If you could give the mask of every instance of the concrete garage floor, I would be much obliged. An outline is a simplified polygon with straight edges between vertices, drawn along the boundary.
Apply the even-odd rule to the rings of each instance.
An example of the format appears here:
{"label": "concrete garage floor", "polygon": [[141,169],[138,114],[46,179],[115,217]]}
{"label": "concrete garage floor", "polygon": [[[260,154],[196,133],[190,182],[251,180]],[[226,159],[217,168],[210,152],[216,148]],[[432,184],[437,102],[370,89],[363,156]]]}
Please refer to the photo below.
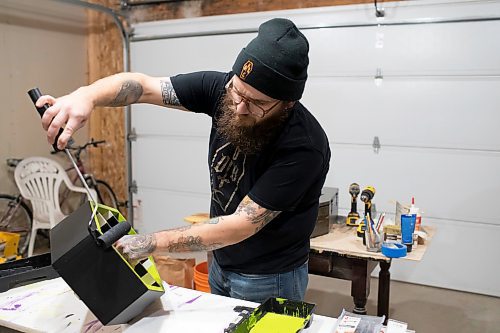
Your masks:
{"label": "concrete garage floor", "polygon": [[[414,330],[418,333],[441,333],[500,332],[500,298],[419,285],[395,281],[391,281],[390,300],[390,318],[409,323],[408,328]],[[353,307],[353,302],[350,293],[350,281],[341,280],[313,275],[309,275],[309,285],[305,300],[317,304],[315,313],[332,317],[338,317],[344,305],[349,312]],[[370,294],[367,304],[368,314],[377,314],[378,279],[372,277]]]}

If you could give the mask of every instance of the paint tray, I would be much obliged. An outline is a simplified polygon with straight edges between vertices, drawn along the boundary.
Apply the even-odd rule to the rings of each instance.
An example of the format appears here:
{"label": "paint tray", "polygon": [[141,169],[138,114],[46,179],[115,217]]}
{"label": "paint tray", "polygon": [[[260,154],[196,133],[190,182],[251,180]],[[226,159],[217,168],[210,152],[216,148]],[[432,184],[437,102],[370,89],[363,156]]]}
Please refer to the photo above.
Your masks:
{"label": "paint tray", "polygon": [[28,258],[12,261],[0,264],[0,292],[4,292],[10,289],[21,286],[48,279],[59,277],[58,273],[53,268],[51,265],[51,257],[50,253],[46,253],[40,255],[28,257]]}
{"label": "paint tray", "polygon": [[[315,304],[298,301],[286,300],[288,299],[272,297],[268,299],[249,314],[243,316],[243,318],[238,322],[229,326],[223,333],[251,333],[256,332],[257,326],[259,322],[262,323],[266,315],[271,314],[285,315],[291,317],[290,319],[295,321],[289,330],[285,330],[284,325],[280,325],[277,321],[275,325],[279,325],[280,332],[293,333],[301,332],[304,329],[309,327],[312,321]],[[265,331],[270,333],[276,331],[271,327],[267,328],[263,328],[257,332]],[[300,321],[296,321],[297,317]]]}
{"label": "paint tray", "polygon": [[[99,236],[104,236],[117,227],[123,226],[126,221],[124,217],[115,209],[99,204],[96,211],[93,203],[87,202],[51,229],[50,235],[52,258],[52,265],[57,272],[99,320],[104,325],[124,324],[143,312],[146,307],[164,294],[162,282],[152,257],[145,258],[139,262],[132,262],[123,256],[114,246],[112,241],[107,247],[99,243]],[[134,230],[129,227],[125,234],[135,234]]]}

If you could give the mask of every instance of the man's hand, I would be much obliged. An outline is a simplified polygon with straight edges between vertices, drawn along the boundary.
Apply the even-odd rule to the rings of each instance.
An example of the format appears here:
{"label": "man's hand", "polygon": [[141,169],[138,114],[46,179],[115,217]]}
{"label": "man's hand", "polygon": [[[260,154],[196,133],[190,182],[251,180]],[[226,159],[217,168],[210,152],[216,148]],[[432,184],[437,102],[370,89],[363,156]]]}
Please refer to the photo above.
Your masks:
{"label": "man's hand", "polygon": [[132,260],[137,260],[145,258],[152,254],[156,248],[157,244],[156,238],[154,234],[147,234],[145,235],[125,235],[115,243],[118,249],[127,257]]}
{"label": "man's hand", "polygon": [[69,139],[73,134],[77,130],[83,126],[89,118],[92,110],[94,106],[90,98],[80,89],[68,95],[57,98],[47,95],[40,97],[36,103],[37,108],[47,104],[51,105],[45,112],[42,121],[42,126],[47,132],[47,137],[50,144],[54,143],[56,137],[60,128],[64,127],[64,131],[60,136],[57,145],[59,149],[65,148]]}

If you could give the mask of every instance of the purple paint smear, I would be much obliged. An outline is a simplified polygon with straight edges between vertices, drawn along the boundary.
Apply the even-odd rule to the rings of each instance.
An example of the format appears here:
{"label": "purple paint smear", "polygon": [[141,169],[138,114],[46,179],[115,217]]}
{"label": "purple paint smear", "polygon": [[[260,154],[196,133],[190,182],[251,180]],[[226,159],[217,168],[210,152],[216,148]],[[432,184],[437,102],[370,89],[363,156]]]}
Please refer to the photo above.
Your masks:
{"label": "purple paint smear", "polygon": [[192,303],[202,296],[203,295],[200,295],[190,300],[185,302],[185,304],[190,304]]}
{"label": "purple paint smear", "polygon": [[181,307],[184,305],[191,304],[193,303],[203,295],[200,295],[183,303],[178,306]]}
{"label": "purple paint smear", "polygon": [[0,310],[10,311],[14,311],[21,307],[23,305],[21,304],[15,304],[37,293],[33,292],[16,298],[0,306]]}

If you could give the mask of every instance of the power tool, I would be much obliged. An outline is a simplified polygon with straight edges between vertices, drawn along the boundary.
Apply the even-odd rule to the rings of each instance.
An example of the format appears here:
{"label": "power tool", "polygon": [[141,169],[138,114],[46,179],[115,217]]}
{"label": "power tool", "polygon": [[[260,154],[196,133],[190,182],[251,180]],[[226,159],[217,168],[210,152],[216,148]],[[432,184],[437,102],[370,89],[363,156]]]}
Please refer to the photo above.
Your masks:
{"label": "power tool", "polygon": [[372,204],[371,201],[373,198],[375,194],[375,188],[371,186],[366,186],[361,193],[360,199],[365,203],[365,215],[366,217],[369,213],[371,217],[372,215],[371,208]]}
{"label": "power tool", "polygon": [[348,214],[346,221],[346,224],[350,226],[356,226],[357,222],[360,217],[359,213],[357,211],[357,196],[358,196],[360,192],[360,188],[358,184],[356,183],[352,183],[349,187],[349,192],[351,196],[351,210]]}
{"label": "power tool", "polygon": [[[367,186],[362,191],[359,199],[365,203],[365,212],[364,214],[365,218],[369,218],[371,220],[372,219],[371,208],[372,204],[371,201],[373,198],[375,194],[375,188],[372,186]],[[364,243],[364,235],[366,228],[365,222],[363,221],[358,225],[357,232],[358,237],[362,237]],[[366,222],[370,223],[370,221]]]}

